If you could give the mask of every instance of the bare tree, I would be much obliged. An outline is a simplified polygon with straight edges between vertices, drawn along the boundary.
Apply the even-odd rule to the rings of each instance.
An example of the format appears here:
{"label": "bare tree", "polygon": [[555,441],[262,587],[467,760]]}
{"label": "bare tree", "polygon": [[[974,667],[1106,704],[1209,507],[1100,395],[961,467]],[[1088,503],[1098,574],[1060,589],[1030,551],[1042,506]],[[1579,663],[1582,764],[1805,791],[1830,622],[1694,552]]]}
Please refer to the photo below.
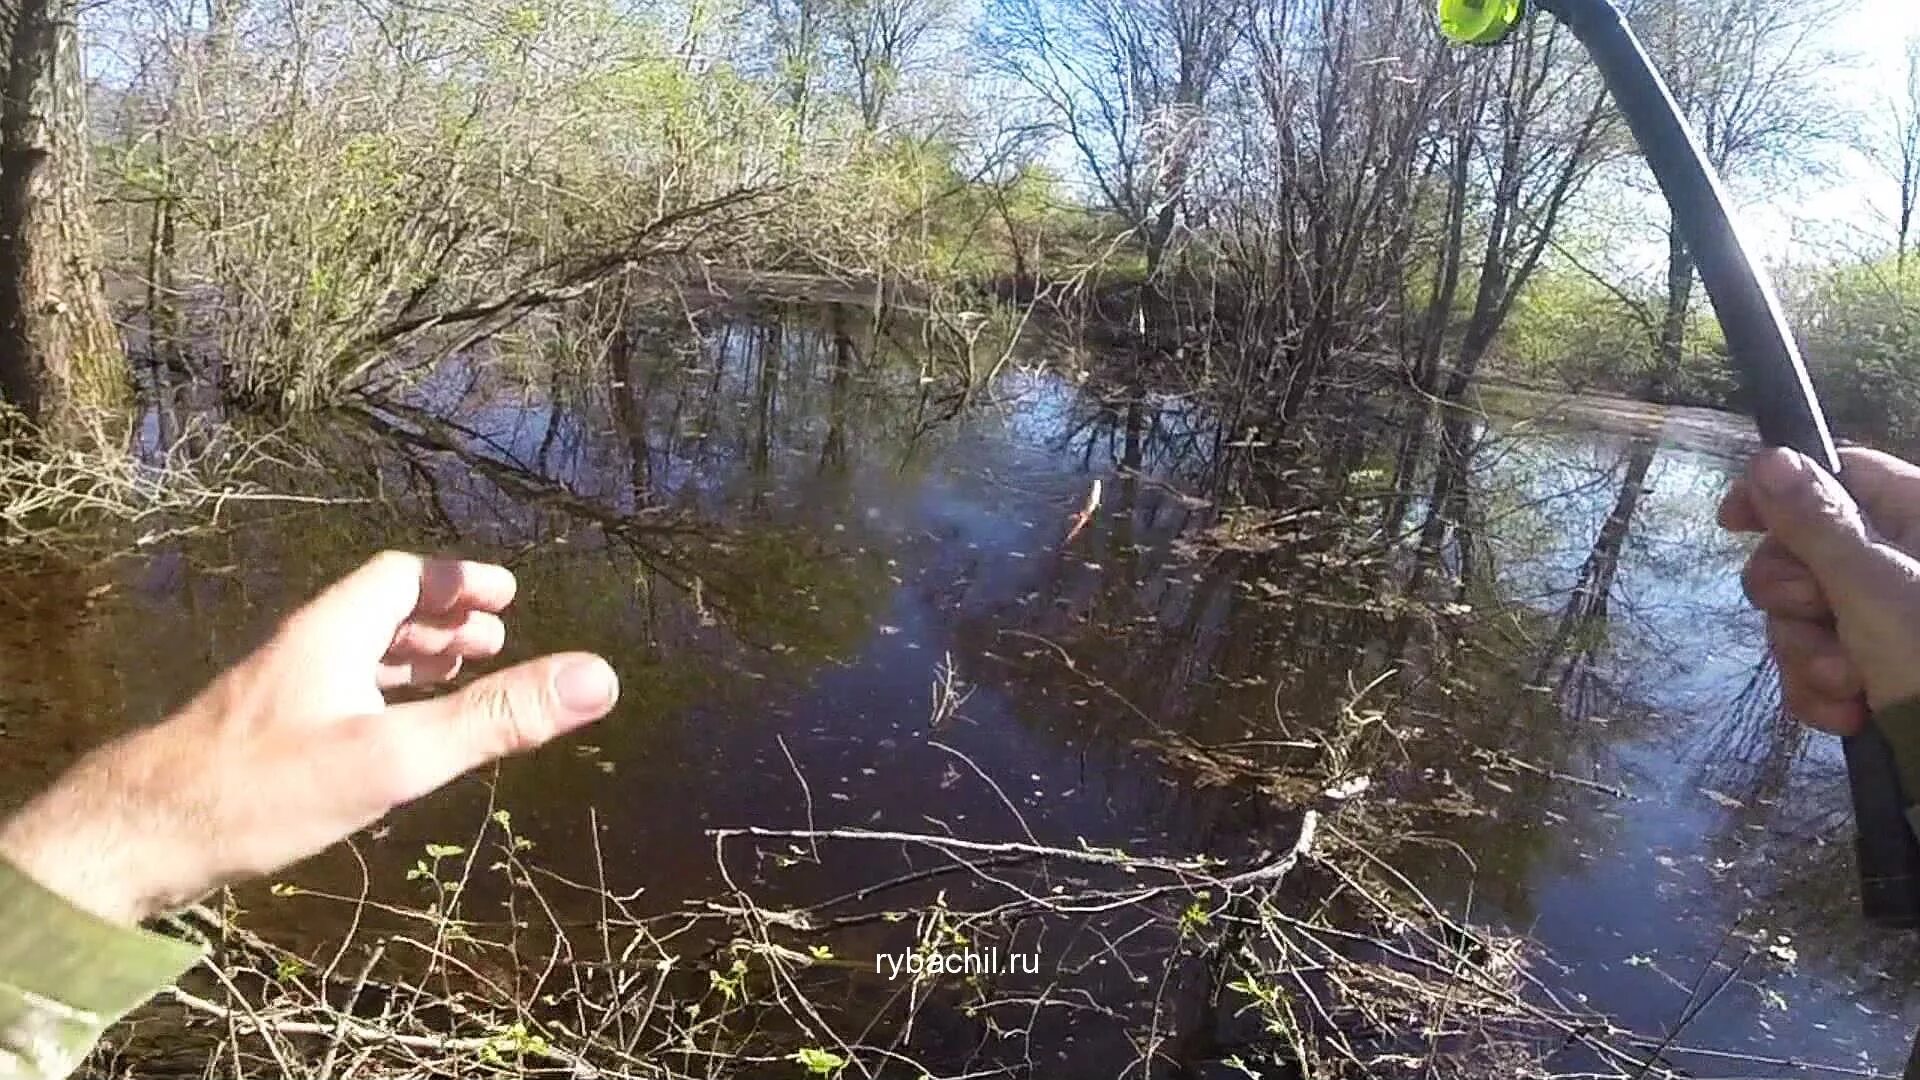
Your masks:
{"label": "bare tree", "polygon": [[1447,121],[1448,131],[1439,151],[1444,167],[1444,205],[1440,232],[1434,242],[1434,268],[1425,317],[1420,326],[1411,357],[1407,357],[1409,377],[1414,386],[1429,394],[1437,389],[1439,371],[1451,317],[1459,295],[1466,245],[1466,220],[1472,193],[1472,167],[1478,153],[1480,120],[1489,98],[1485,88],[1493,65],[1477,64],[1463,73],[1461,84],[1456,87]]}
{"label": "bare tree", "polygon": [[1432,34],[1408,0],[1361,7],[1325,0],[1313,5],[1256,0],[1247,16],[1255,105],[1247,156],[1228,171],[1236,185],[1230,196],[1244,222],[1225,243],[1265,283],[1249,291],[1249,313],[1267,323],[1256,336],[1283,343],[1267,367],[1278,361],[1286,375],[1280,415],[1292,418],[1336,354],[1382,347],[1386,313],[1404,294],[1421,213],[1420,203],[1443,159],[1433,134],[1445,125],[1436,121],[1459,67],[1457,56]]}
{"label": "bare tree", "polygon": [[1571,199],[1608,157],[1615,117],[1567,33],[1556,25],[1541,19],[1511,47],[1497,90],[1485,167],[1492,180],[1474,302],[1445,395],[1455,399],[1465,392],[1555,236]]}
{"label": "bare tree", "polygon": [[777,79],[783,90],[792,113],[795,138],[804,142],[807,135],[814,92],[822,64],[823,10],[826,0],[765,0],[765,12],[770,28]]}
{"label": "bare tree", "polygon": [[892,98],[928,40],[948,14],[946,0],[841,0],[827,15],[831,34],[846,57],[855,99],[864,127],[870,132],[879,130]]}
{"label": "bare tree", "polygon": [[[1691,121],[1709,160],[1730,180],[1776,181],[1805,170],[1816,149],[1835,137],[1838,110],[1822,88],[1830,81],[1836,58],[1820,44],[1819,33],[1845,5],[1844,0],[1783,4],[1760,0],[1669,0],[1643,20],[1652,47],[1659,56],[1674,96]],[[1668,393],[1683,364],[1687,329],[1695,294],[1695,264],[1675,225],[1670,222],[1666,236],[1668,255],[1656,361],[1649,388],[1656,400]]]}
{"label": "bare tree", "polygon": [[1036,97],[1042,125],[1067,138],[1104,204],[1137,232],[1150,277],[1159,272],[1176,228],[1193,167],[1206,138],[1209,99],[1235,48],[1238,21],[1233,0],[996,0],[986,41],[987,62]]}
{"label": "bare tree", "polygon": [[1907,45],[1905,77],[1897,92],[1886,96],[1880,106],[1884,111],[1877,131],[1871,132],[1868,154],[1887,171],[1897,184],[1897,201],[1894,206],[1896,263],[1899,273],[1904,277],[1911,240],[1916,208],[1920,206],[1920,38],[1914,38]]}

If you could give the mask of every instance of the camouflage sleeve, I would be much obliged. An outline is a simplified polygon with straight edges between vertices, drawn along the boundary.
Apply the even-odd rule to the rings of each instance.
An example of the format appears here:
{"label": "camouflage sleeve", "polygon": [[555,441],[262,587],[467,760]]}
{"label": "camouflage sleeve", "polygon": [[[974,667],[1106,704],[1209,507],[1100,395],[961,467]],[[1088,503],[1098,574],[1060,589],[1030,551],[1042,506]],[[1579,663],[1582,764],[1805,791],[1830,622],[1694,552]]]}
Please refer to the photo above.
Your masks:
{"label": "camouflage sleeve", "polygon": [[134,928],[115,925],[78,909],[0,859],[0,1077],[53,1080],[66,1076],[84,1059],[104,1029],[190,968],[201,956],[199,947]]}

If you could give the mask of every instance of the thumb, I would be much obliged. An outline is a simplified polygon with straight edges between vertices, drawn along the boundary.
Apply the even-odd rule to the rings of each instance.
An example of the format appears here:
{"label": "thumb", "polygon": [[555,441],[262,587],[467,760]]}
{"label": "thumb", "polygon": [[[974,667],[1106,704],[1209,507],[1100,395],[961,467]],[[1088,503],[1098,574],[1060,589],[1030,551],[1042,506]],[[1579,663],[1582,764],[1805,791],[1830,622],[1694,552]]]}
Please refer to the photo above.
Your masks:
{"label": "thumb", "polygon": [[1864,594],[1879,569],[1872,538],[1859,506],[1838,478],[1795,451],[1775,447],[1753,457],[1747,473],[1754,507],[1765,530],[1809,569],[1831,600]]}
{"label": "thumb", "polygon": [[403,748],[395,804],[418,798],[478,766],[534,748],[603,717],[618,699],[618,678],[606,660],[589,653],[563,653],[532,660],[483,677],[448,695],[389,708],[382,725]]}

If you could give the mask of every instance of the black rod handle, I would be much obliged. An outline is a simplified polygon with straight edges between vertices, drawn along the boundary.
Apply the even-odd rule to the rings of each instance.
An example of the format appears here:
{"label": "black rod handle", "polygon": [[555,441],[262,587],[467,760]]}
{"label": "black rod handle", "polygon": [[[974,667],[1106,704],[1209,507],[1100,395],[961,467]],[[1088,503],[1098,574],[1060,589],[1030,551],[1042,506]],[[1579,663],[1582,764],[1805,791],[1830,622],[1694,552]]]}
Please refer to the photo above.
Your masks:
{"label": "black rod handle", "polygon": [[[1620,11],[1608,0],[1539,0],[1541,8],[1558,17],[1588,49],[1649,163],[1672,210],[1674,222],[1693,257],[1725,334],[1728,350],[1763,442],[1796,450],[1838,476],[1841,467],[1826,421],[1768,275],[1756,262],[1739,229],[1725,187],[1658,72]],[[1878,925],[1920,927],[1920,844],[1906,815],[1909,804],[1885,736],[1870,723],[1866,732],[1843,741],[1856,824],[1856,845],[1865,914]]]}
{"label": "black rod handle", "polygon": [[1855,849],[1860,878],[1863,911],[1872,923],[1889,928],[1920,929],[1920,852],[1908,813],[1909,803],[1902,786],[1890,745],[1878,724],[1871,721],[1860,734],[1842,739],[1856,823]]}

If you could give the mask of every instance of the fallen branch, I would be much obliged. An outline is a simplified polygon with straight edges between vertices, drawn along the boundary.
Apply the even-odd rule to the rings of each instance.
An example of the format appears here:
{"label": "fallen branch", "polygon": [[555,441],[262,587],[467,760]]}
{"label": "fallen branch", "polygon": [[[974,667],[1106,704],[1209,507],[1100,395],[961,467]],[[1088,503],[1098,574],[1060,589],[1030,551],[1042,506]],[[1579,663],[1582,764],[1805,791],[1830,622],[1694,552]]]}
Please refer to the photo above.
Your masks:
{"label": "fallen branch", "polygon": [[[174,1000],[195,1011],[258,1033],[268,1032],[284,1036],[313,1036],[368,1045],[390,1045],[449,1053],[471,1053],[500,1048],[501,1039],[491,1036],[444,1036],[412,1035],[381,1029],[342,1014],[334,1021],[306,1021],[254,1015],[231,1009],[173,986],[167,992]],[[564,1066],[581,1076],[598,1076],[600,1071],[581,1060],[556,1049],[534,1045],[523,1040],[514,1044],[510,1051]]]}

